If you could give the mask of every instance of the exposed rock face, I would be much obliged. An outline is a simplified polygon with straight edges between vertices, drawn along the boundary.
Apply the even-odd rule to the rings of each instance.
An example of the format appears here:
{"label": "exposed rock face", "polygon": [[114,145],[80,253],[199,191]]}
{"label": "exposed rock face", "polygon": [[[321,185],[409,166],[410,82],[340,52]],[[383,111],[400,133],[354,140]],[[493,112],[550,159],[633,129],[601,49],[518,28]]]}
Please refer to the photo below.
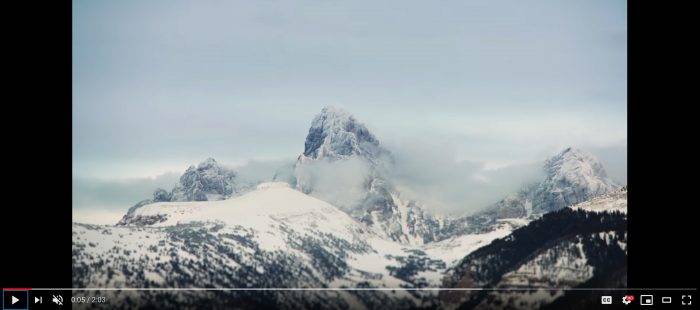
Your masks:
{"label": "exposed rock face", "polygon": [[352,156],[359,156],[367,160],[372,163],[376,163],[384,155],[388,155],[388,151],[381,147],[376,137],[367,129],[365,125],[359,122],[351,115],[347,112],[337,107],[329,106],[324,108],[313,120],[306,139],[304,152],[302,156],[311,159],[319,159],[323,158],[333,160],[343,159]]}
{"label": "exposed rock face", "polygon": [[154,191],[153,196],[153,200],[154,202],[158,202],[171,201],[171,199],[172,195],[164,189],[159,188]]}
{"label": "exposed rock face", "polygon": [[386,183],[383,179],[375,178],[371,183],[365,200],[362,205],[364,212],[359,216],[359,220],[371,227],[383,232],[392,240],[403,243],[414,244],[422,244],[442,239],[442,234],[445,223],[444,219],[434,216],[422,208],[418,202],[410,200],[404,200],[399,197],[397,192]]}
{"label": "exposed rock face", "polygon": [[152,224],[164,219],[158,218],[138,218],[134,217],[134,211],[148,204],[159,202],[184,201],[203,201],[220,200],[228,198],[235,194],[244,190],[248,186],[237,183],[235,171],[226,167],[222,166],[212,158],[208,158],[196,166],[190,166],[180,178],[179,184],[170,192],[160,188],[156,189],[153,194],[153,198],[141,201],[129,209],[127,213],[116,225],[142,225],[146,223]]}
{"label": "exposed rock face", "polygon": [[236,175],[235,171],[220,165],[212,158],[208,158],[197,166],[190,166],[180,179],[180,184],[173,189],[170,201],[197,201],[220,200],[231,196],[236,190],[237,185],[235,181]]}
{"label": "exposed rock face", "polygon": [[311,195],[323,196],[322,190],[326,186],[320,186],[301,172],[308,166],[320,162],[332,163],[347,160],[359,160],[365,163],[368,168],[364,177],[364,187],[360,198],[350,206],[340,206],[354,217],[393,240],[405,243],[421,244],[439,239],[442,222],[426,212],[414,201],[404,201],[386,176],[393,163],[391,153],[382,147],[379,141],[366,127],[347,112],[337,107],[325,107],[313,120],[306,139],[304,153],[299,156],[296,166],[296,185],[298,189]]}
{"label": "exposed rock face", "polygon": [[550,212],[588,200],[594,197],[613,192],[620,187],[608,178],[602,164],[592,154],[569,147],[546,161],[544,167],[546,174],[546,179],[535,188],[532,194],[532,204],[535,212],[542,213]]}

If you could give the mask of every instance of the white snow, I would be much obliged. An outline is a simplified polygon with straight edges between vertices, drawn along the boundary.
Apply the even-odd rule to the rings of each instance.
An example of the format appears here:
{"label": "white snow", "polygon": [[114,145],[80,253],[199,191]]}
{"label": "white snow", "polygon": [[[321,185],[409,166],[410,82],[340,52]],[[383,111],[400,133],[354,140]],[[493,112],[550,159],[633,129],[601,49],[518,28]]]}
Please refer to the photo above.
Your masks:
{"label": "white snow", "polygon": [[[112,251],[129,251],[129,257],[146,257],[148,261],[169,262],[171,256],[147,250],[166,238],[166,228],[181,225],[205,223],[224,226],[219,233],[242,236],[248,234],[263,251],[288,253],[301,261],[310,261],[306,255],[290,243],[289,235],[318,237],[326,235],[343,240],[354,246],[365,245],[368,251],[348,251],[345,261],[350,269],[347,274],[328,283],[331,287],[352,286],[364,281],[376,286],[393,287],[406,286],[406,282],[391,276],[388,266],[401,267],[395,257],[407,257],[410,250],[423,250],[429,258],[444,260],[448,267],[474,250],[508,234],[523,223],[503,220],[494,231],[482,234],[457,236],[443,241],[420,246],[400,243],[389,239],[330,204],[296,190],[283,182],[271,182],[258,185],[256,189],[237,197],[216,201],[176,202],[160,202],[144,206],[134,211],[134,216],[165,216],[166,220],[149,226],[122,227],[102,226],[109,233],[100,235],[100,230],[88,229],[82,226],[75,226],[74,233],[78,241],[85,243],[94,242],[96,246],[85,250],[86,254],[95,256]],[[226,244],[242,254],[238,262],[252,266],[258,274],[267,272],[262,266],[256,265],[254,248],[234,243]],[[422,271],[416,276],[425,278],[432,285],[438,286],[445,270]],[[176,246],[176,256],[180,259],[196,261],[202,258]],[[146,278],[156,283],[163,282],[163,275],[153,272],[145,273]],[[118,275],[110,280],[110,284],[118,285],[123,284]],[[409,211],[407,205],[399,203],[402,216]],[[326,250],[332,253],[337,245],[328,244]],[[407,218],[402,218],[402,229],[407,229]],[[230,266],[236,268],[237,262],[229,261]],[[95,283],[106,283],[106,278]]]}
{"label": "white snow", "polygon": [[72,213],[73,222],[84,223],[88,224],[109,225],[116,223],[125,215],[123,210],[116,211],[105,209],[93,209],[73,208]]}
{"label": "white snow", "polygon": [[507,236],[514,230],[514,226],[506,222],[500,224],[495,230],[482,234],[470,234],[453,237],[448,239],[433,243],[429,243],[420,247],[422,250],[431,257],[443,260],[448,264],[448,268],[475,250],[492,242],[493,240]]}

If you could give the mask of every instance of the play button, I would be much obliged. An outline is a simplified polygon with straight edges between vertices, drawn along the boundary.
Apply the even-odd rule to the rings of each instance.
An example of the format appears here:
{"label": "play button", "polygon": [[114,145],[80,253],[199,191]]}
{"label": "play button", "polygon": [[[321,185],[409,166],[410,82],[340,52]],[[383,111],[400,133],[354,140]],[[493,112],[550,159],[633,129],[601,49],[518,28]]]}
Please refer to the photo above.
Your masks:
{"label": "play button", "polygon": [[28,291],[26,290],[21,290],[17,289],[15,290],[11,290],[5,289],[3,292],[3,303],[4,309],[27,309]]}

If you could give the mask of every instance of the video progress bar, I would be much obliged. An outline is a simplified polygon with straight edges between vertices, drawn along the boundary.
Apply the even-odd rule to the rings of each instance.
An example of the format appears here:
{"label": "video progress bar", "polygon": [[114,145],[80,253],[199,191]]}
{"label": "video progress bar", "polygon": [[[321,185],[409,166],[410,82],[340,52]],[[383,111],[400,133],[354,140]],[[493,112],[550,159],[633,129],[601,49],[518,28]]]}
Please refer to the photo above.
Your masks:
{"label": "video progress bar", "polygon": [[389,288],[384,287],[380,288],[31,288],[31,290],[42,291],[144,291],[533,291],[537,290],[556,291],[697,291],[697,288],[432,288],[428,287],[424,288]]}

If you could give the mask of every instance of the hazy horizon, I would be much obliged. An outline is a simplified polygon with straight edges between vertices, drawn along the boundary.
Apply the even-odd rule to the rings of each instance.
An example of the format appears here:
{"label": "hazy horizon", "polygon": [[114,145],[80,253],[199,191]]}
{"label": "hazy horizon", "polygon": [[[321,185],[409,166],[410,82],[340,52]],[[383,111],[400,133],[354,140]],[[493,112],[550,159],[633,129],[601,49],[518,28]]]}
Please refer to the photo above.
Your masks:
{"label": "hazy horizon", "polygon": [[[337,105],[347,110],[368,127],[388,149],[404,159],[406,184],[444,183],[448,191],[423,199],[434,203],[432,210],[449,213],[460,207],[454,203],[467,199],[460,208],[470,211],[508,191],[527,178],[523,167],[537,164],[567,146],[575,146],[599,156],[610,176],[619,183],[627,183],[627,6],[625,1],[539,1],[527,3],[516,1],[381,2],[244,1],[121,1],[117,2],[73,0],[73,208],[121,213],[156,188],[170,185],[188,167],[210,156],[227,165],[253,170],[263,176],[275,165],[293,161],[302,151],[311,119],[326,105]],[[420,176],[419,170],[439,163],[445,167]]]}

